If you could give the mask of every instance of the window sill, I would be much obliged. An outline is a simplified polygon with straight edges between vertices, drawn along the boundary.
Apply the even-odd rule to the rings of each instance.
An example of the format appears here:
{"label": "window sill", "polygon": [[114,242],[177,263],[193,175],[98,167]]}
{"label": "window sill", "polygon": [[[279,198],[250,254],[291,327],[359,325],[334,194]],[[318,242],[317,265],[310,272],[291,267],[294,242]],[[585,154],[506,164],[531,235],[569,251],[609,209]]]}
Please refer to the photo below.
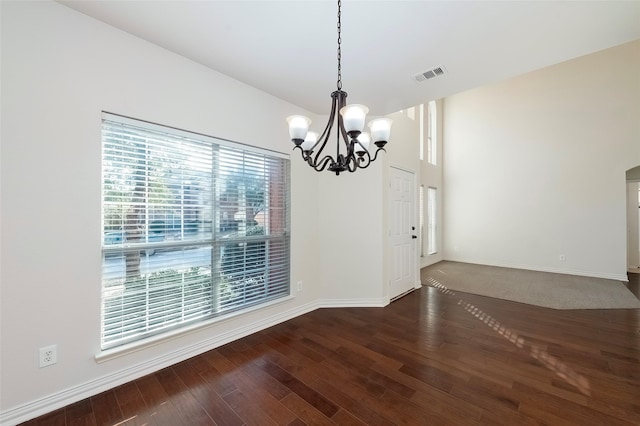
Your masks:
{"label": "window sill", "polygon": [[267,302],[263,304],[254,306],[246,309],[215,317],[205,321],[193,324],[134,342],[113,348],[104,350],[95,355],[94,359],[98,364],[141,351],[201,330],[210,326],[222,323],[246,314],[255,311],[269,307],[289,301],[295,298],[292,294],[285,297]]}

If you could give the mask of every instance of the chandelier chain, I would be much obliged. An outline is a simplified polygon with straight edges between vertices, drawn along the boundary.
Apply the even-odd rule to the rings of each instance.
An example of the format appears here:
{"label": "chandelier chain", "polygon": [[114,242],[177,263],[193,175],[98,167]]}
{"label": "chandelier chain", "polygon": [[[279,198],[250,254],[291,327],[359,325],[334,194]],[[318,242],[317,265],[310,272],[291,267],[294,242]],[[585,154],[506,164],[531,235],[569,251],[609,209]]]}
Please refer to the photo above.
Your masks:
{"label": "chandelier chain", "polygon": [[340,90],[342,89],[341,70],[341,12],[341,0],[338,0],[337,28],[338,40],[337,38],[338,46],[337,50],[338,72],[337,89]]}

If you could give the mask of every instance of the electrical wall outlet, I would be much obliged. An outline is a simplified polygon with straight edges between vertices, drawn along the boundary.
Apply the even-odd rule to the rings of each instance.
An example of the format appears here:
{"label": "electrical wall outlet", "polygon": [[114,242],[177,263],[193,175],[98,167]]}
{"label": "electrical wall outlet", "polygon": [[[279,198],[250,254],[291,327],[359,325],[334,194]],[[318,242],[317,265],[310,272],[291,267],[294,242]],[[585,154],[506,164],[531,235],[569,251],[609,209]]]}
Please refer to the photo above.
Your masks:
{"label": "electrical wall outlet", "polygon": [[566,261],[566,256],[564,254],[560,254],[559,256],[559,260],[562,261]]}
{"label": "electrical wall outlet", "polygon": [[39,349],[39,364],[40,368],[52,365],[57,363],[57,345],[53,345],[45,347]]}
{"label": "electrical wall outlet", "polygon": [[298,292],[302,291],[302,281],[298,281],[297,284],[297,290]]}

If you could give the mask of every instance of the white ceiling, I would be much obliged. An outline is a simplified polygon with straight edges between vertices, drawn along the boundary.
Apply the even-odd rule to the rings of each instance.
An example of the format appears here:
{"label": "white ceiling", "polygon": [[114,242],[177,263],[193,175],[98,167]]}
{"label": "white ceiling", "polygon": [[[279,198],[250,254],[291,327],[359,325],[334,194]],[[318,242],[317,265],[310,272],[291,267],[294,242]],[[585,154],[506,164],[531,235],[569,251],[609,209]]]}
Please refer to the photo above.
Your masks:
{"label": "white ceiling", "polygon": [[[342,88],[349,93],[348,102],[368,105],[374,115],[391,113],[414,105],[524,73],[640,38],[640,1],[496,1],[370,1],[344,0],[342,7]],[[63,4],[280,98],[319,114],[328,114],[330,93],[336,89],[337,71],[337,38],[336,29],[337,1],[195,1],[189,0],[167,1],[75,1],[59,0]],[[442,64],[448,72],[443,76],[417,84],[412,75]]]}

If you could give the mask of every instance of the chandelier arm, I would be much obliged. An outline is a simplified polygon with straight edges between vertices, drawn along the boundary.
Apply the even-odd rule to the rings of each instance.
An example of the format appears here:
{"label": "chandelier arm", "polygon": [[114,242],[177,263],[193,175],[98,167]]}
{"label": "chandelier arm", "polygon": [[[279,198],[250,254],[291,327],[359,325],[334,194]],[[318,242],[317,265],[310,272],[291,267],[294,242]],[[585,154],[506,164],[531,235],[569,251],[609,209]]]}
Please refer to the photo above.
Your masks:
{"label": "chandelier arm", "polygon": [[355,138],[353,146],[354,150],[354,154],[356,151],[356,147],[359,146],[360,146],[362,152],[363,151],[367,153],[367,154],[369,153],[367,148],[366,148],[356,139]]}
{"label": "chandelier arm", "polygon": [[[343,118],[341,114],[338,114],[338,129],[339,129],[337,137],[337,144],[339,147],[340,141],[340,134],[342,134],[343,140],[347,149],[347,155],[352,154],[352,150],[349,150],[350,142],[349,144],[350,139],[345,129],[344,124]],[[340,96],[338,100],[338,111],[339,111],[346,106],[346,101],[347,93],[343,92],[345,96]]]}
{"label": "chandelier arm", "polygon": [[315,169],[315,170],[319,172],[324,170],[330,163],[333,164],[335,160],[328,155],[323,158],[319,163],[313,160],[311,155],[306,155],[300,146],[296,146],[294,149],[298,148],[300,149],[303,160],[308,163],[308,165]]}
{"label": "chandelier arm", "polygon": [[326,126],[315,145],[313,146],[312,151],[319,145],[321,146],[317,151],[314,159],[314,163],[313,167],[315,168],[315,164],[320,164],[319,160],[326,145],[329,139],[334,122],[337,104],[338,92],[333,92],[331,96],[332,96],[332,104],[329,118]]}
{"label": "chandelier arm", "polygon": [[294,146],[294,151],[297,149],[299,149],[303,160],[308,163],[308,164],[313,166],[310,160],[310,156],[305,154],[305,152],[300,145]]}
{"label": "chandelier arm", "polygon": [[[327,141],[333,126],[333,120],[334,122],[332,115],[331,115],[317,143],[318,145],[324,138],[324,142],[326,145],[326,141]],[[333,113],[335,106],[333,106],[331,112],[332,113]]]}
{"label": "chandelier arm", "polygon": [[[357,166],[359,168],[365,168],[373,161],[370,154],[369,149],[364,147],[357,139],[354,139],[353,144],[353,153],[356,160]],[[357,154],[357,146],[361,146],[359,152],[365,152],[361,156]],[[366,155],[366,161],[364,160]],[[360,164],[366,164],[363,166]]]}
{"label": "chandelier arm", "polygon": [[[356,171],[359,167],[359,159],[358,157],[351,155],[353,156],[348,157],[347,164],[346,163],[347,169],[348,171],[352,173]],[[352,168],[351,164],[353,164]]]}
{"label": "chandelier arm", "polygon": [[314,164],[309,163],[315,170],[319,172],[324,170],[329,164],[334,164],[335,162],[331,156],[327,155],[318,163],[318,161]]}
{"label": "chandelier arm", "polygon": [[[325,159],[319,160],[321,158],[323,151],[329,140],[330,131],[332,127],[332,123],[328,123],[322,138],[321,137],[316,145],[321,144],[320,148],[315,152],[315,154],[313,162],[314,169],[316,164],[320,164]],[[328,134],[324,135],[325,131]]]}
{"label": "chandelier arm", "polygon": [[337,142],[336,144],[339,148],[340,144],[340,138],[339,133],[342,133],[344,145],[345,145],[346,152],[345,157],[351,157],[355,155],[354,151],[354,143],[349,141],[351,140],[346,136],[344,132],[344,128],[340,125],[337,136]]}
{"label": "chandelier arm", "polygon": [[339,161],[340,155],[340,131],[341,127],[340,122],[340,116],[338,116],[338,125],[336,129],[336,160]]}
{"label": "chandelier arm", "polygon": [[[387,151],[383,148],[377,148],[377,149],[374,154],[374,156],[372,159],[368,150],[365,149],[365,153],[362,158],[361,156],[358,160],[358,168],[364,169],[368,167],[370,164],[376,160],[379,152],[382,151],[386,152]],[[366,155],[367,160],[363,159]]]}
{"label": "chandelier arm", "polygon": [[369,152],[368,149],[364,149],[365,154],[361,157],[358,158],[358,167],[362,169],[367,168],[371,163],[373,161]]}
{"label": "chandelier arm", "polygon": [[[336,111],[339,104],[338,99],[340,92],[336,91],[331,94],[332,100],[331,108],[328,121],[326,126],[319,138],[319,141],[325,138],[325,145],[330,134],[335,118]],[[317,142],[316,145],[320,143],[321,142]]]}
{"label": "chandelier arm", "polygon": [[377,148],[377,150],[375,151],[373,159],[370,158],[370,160],[367,166],[372,162],[376,160],[379,152],[382,151],[386,152],[387,151],[383,148]]}

